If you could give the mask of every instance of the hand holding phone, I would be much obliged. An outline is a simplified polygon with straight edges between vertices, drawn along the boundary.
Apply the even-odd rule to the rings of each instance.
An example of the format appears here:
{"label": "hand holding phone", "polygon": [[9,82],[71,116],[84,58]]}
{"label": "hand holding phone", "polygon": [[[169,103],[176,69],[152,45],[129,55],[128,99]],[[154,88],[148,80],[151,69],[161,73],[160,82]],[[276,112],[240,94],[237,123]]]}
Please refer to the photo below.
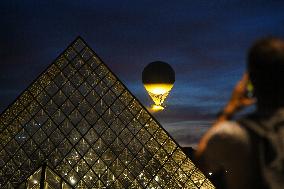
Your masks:
{"label": "hand holding phone", "polygon": [[253,98],[253,87],[250,81],[247,73],[245,73],[242,78],[236,85],[232,93],[232,95],[229,101],[222,111],[217,121],[227,120],[231,118],[235,113],[239,111],[245,107],[249,106],[255,103],[255,98]]}

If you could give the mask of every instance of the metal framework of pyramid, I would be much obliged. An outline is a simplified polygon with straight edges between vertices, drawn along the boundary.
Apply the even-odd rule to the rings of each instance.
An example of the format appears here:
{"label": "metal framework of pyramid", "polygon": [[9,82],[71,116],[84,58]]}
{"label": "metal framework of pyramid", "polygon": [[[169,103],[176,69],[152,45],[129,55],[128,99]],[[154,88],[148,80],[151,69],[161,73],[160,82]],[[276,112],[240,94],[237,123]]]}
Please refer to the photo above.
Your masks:
{"label": "metal framework of pyramid", "polygon": [[43,188],[44,189],[57,189],[61,188],[68,189],[72,189],[72,186],[67,183],[63,178],[59,176],[54,172],[45,164],[41,167],[26,180],[26,182],[24,182],[16,189],[24,189],[28,188],[39,189]]}
{"label": "metal framework of pyramid", "polygon": [[0,120],[0,188],[17,188],[21,186],[28,186],[29,179],[43,164],[47,164],[52,171],[74,188],[118,188],[122,189],[127,188],[137,189],[142,188],[157,189],[168,188],[172,189],[181,188],[214,188],[210,181],[198,170],[177,144],[122,83],[79,36],[1,115]]}

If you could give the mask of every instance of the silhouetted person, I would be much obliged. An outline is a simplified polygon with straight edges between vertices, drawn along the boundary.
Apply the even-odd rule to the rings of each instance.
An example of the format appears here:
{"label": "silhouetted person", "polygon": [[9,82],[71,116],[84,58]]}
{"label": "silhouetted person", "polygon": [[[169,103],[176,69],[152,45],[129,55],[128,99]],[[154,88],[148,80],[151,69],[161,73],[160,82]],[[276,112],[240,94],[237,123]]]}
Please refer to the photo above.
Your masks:
{"label": "silhouetted person", "polygon": [[[284,40],[275,38],[266,38],[256,42],[249,51],[248,55],[247,72],[235,87],[230,100],[218,117],[215,123],[203,137],[201,140],[196,154],[200,164],[201,169],[206,173],[223,171],[225,176],[225,182],[228,189],[241,189],[284,188],[284,160],[284,155],[283,151],[284,141],[284,105]],[[234,114],[245,107],[256,103],[256,111],[235,121],[231,120]],[[254,89],[254,98],[247,98],[247,87],[250,79]]]}

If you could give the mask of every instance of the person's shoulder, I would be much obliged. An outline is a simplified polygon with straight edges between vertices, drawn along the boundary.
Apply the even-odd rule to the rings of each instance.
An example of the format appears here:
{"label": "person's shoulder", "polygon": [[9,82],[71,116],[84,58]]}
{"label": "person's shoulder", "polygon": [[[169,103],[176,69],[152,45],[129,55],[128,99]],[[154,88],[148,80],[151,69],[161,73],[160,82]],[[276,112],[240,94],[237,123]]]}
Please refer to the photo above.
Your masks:
{"label": "person's shoulder", "polygon": [[248,145],[249,141],[249,134],[245,128],[235,121],[225,121],[217,124],[208,131],[208,136],[209,140],[208,142],[214,143],[218,143],[220,142],[225,145],[227,144],[244,145]]}
{"label": "person's shoulder", "polygon": [[198,154],[201,158],[199,159],[204,159],[209,169],[216,170],[220,168],[219,166],[228,167],[234,167],[235,165],[239,165],[239,159],[245,159],[249,153],[250,149],[249,140],[249,136],[246,130],[240,125],[236,122],[232,121],[224,121],[216,124],[204,135],[199,145]]}

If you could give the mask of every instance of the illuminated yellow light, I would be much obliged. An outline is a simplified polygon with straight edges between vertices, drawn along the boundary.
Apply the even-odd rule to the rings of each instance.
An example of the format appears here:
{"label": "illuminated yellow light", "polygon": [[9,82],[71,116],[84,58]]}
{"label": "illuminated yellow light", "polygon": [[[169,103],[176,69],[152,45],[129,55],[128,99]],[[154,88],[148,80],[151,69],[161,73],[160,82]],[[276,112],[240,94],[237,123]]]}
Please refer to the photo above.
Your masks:
{"label": "illuminated yellow light", "polygon": [[153,111],[160,111],[164,109],[165,108],[159,105],[153,105],[152,108]]}
{"label": "illuminated yellow light", "polygon": [[162,105],[164,101],[168,95],[173,86],[173,84],[167,83],[153,83],[151,84],[144,84],[144,86],[150,96],[154,102],[155,104],[152,108],[153,111],[159,111],[164,109],[164,107]]}
{"label": "illuminated yellow light", "polygon": [[173,85],[174,84],[164,83],[153,83],[155,84],[151,83],[153,84],[144,84],[144,86],[148,92],[152,93],[156,95],[159,95],[164,94],[168,92],[172,89]]}

